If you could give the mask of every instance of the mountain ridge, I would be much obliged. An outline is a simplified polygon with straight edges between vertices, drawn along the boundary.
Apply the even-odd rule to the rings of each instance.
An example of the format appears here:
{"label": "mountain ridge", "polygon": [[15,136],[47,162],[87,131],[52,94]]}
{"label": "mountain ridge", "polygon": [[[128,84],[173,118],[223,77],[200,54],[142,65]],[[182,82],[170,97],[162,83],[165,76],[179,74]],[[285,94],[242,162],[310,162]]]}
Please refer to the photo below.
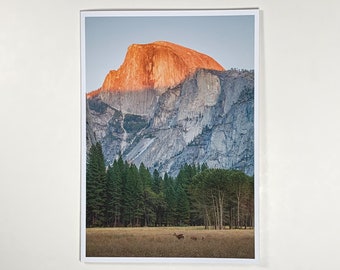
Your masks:
{"label": "mountain ridge", "polygon": [[93,131],[92,137],[103,144],[104,156],[108,165],[121,154],[126,161],[139,165],[142,163],[151,170],[156,169],[163,173],[167,172],[171,177],[176,175],[184,163],[193,164],[201,164],[205,163],[212,168],[240,169],[251,176],[254,172],[254,95],[253,72],[247,71],[232,71],[198,70],[179,85],[169,89],[161,95],[155,91],[146,90],[137,92],[104,92],[92,99],[87,100],[89,104],[88,117],[89,126],[88,139]]}
{"label": "mountain ridge", "polygon": [[179,45],[166,42],[155,42],[150,44],[134,44],[129,47],[126,58],[118,70],[109,72],[100,88],[87,95],[86,104],[86,139],[87,149],[97,142],[101,142],[106,163],[108,166],[121,155],[125,161],[138,165],[143,164],[151,170],[157,169],[161,173],[167,173],[171,176],[176,176],[183,164],[206,164],[211,168],[238,169],[249,175],[254,175],[254,71],[232,69],[226,70],[210,57]]}

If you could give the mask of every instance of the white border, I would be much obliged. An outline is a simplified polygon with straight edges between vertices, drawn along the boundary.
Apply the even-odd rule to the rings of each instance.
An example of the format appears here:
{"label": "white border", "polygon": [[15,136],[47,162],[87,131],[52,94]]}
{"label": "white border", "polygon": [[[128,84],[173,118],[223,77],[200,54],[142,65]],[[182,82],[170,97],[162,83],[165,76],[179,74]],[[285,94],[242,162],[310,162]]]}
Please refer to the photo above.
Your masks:
{"label": "white border", "polygon": [[85,19],[86,17],[84,13],[81,13],[81,23],[80,21],[81,29],[81,38],[80,36],[81,44],[81,216],[80,214],[81,219],[80,226],[81,226],[80,237],[80,255],[81,261],[86,261],[86,93],[86,62],[85,51],[86,53],[85,44]]}
{"label": "white border", "polygon": [[255,244],[255,257],[254,261],[259,263],[260,253],[259,218],[259,171],[259,162],[260,158],[259,153],[260,148],[259,147],[259,113],[259,71],[260,67],[259,58],[260,45],[259,38],[260,37],[259,30],[259,10],[253,10],[254,14],[254,76],[254,196],[255,226],[254,236]]}
{"label": "white border", "polygon": [[[260,261],[259,215],[259,163],[259,102],[259,10],[256,8],[253,9],[213,10],[135,10],[93,11],[80,11],[81,39],[81,228],[80,259],[82,262],[95,263],[192,263],[241,264],[258,264]],[[161,257],[157,258],[139,257],[86,257],[86,153],[86,98],[85,100],[86,86],[85,27],[85,17],[138,17],[147,16],[151,17],[170,16],[241,16],[244,15],[254,15],[254,118],[254,196],[255,226],[254,234],[255,248],[255,259],[211,258],[173,258]]]}

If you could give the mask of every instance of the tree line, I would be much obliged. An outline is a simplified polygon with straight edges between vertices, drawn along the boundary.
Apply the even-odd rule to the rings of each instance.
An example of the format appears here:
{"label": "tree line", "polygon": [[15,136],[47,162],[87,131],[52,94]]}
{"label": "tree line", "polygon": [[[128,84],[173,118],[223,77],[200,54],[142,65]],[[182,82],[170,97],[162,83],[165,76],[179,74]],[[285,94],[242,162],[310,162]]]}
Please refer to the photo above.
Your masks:
{"label": "tree line", "polygon": [[210,228],[221,229],[227,227],[231,228],[250,227],[254,226],[254,179],[238,170],[211,169],[206,165],[184,164],[175,178],[171,177],[166,173],[162,177],[156,169],[151,173],[142,163],[139,167],[123,160],[121,156],[106,168],[101,145],[97,143],[91,147],[87,155],[86,174],[86,227],[157,226],[203,226]]}

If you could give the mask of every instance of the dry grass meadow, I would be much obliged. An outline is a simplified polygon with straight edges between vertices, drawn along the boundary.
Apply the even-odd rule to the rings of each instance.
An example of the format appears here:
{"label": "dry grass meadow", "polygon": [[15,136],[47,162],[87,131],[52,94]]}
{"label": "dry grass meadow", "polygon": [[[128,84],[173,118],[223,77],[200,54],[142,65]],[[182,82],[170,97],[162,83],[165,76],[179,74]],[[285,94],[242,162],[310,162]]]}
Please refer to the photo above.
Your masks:
{"label": "dry grass meadow", "polygon": [[[157,228],[91,228],[86,230],[86,253],[87,257],[191,257],[214,258],[254,258],[254,230],[250,229],[230,230],[205,230],[200,227],[159,227]],[[184,234],[184,239],[177,239],[173,233]]]}

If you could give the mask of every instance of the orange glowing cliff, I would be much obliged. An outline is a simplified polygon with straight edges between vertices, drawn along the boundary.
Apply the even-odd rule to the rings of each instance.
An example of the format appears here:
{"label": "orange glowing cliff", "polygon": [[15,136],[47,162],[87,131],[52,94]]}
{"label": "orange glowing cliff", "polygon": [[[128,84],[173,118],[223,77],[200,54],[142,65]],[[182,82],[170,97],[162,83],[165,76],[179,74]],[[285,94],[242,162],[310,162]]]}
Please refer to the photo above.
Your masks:
{"label": "orange glowing cliff", "polygon": [[90,98],[97,95],[103,91],[135,91],[147,89],[154,89],[162,92],[167,89],[176,86],[188,76],[192,74],[198,69],[208,69],[222,71],[225,69],[212,58],[206,55],[185,47],[172,43],[164,41],[159,41],[147,44],[133,44],[129,46],[125,59],[123,63],[118,70],[111,70],[107,75],[102,86],[98,89],[86,95]]}

